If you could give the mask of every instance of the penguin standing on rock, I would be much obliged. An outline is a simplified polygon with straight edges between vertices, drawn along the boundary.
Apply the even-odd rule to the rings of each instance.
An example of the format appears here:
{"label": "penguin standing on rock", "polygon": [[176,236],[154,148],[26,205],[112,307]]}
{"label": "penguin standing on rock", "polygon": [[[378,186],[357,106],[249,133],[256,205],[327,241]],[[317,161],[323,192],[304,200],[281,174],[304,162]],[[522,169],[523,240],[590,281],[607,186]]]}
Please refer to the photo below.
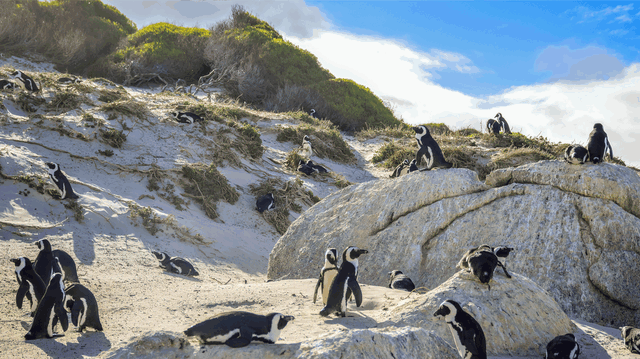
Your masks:
{"label": "penguin standing on rock", "polygon": [[334,248],[329,248],[325,253],[325,262],[323,267],[321,270],[314,292],[313,299],[313,303],[315,303],[318,290],[320,287],[323,304],[326,305],[329,294],[330,288],[335,278],[338,273],[337,260],[337,250]]}
{"label": "penguin standing on rock", "polygon": [[33,79],[19,70],[17,70],[11,74],[16,79],[22,82],[26,90],[33,92],[35,92],[39,91],[39,89],[37,85]]}
{"label": "penguin standing on rock", "polygon": [[608,136],[604,130],[602,124],[598,123],[593,125],[593,129],[589,136],[587,147],[589,153],[589,157],[594,164],[604,161],[604,157],[608,148],[609,154],[609,158],[613,160],[613,155],[611,146],[608,140]]}
{"label": "penguin standing on rock", "polygon": [[631,353],[640,354],[640,329],[634,328],[630,326],[625,326],[620,328],[622,337],[625,345],[631,352]]}
{"label": "penguin standing on rock", "polygon": [[335,313],[341,317],[346,317],[347,302],[353,292],[355,299],[357,308],[362,304],[362,293],[359,285],[357,281],[358,269],[358,257],[369,252],[354,246],[350,246],[345,249],[343,253],[343,259],[339,271],[330,287],[326,306],[320,311],[320,315],[325,316]]}
{"label": "penguin standing on rock", "polygon": [[459,303],[453,300],[449,299],[443,302],[434,314],[435,317],[444,318],[449,327],[458,351],[462,358],[467,359],[487,359],[486,348],[486,341],[484,333],[480,325],[470,314],[463,310]]}
{"label": "penguin standing on rock", "polygon": [[274,197],[272,193],[269,193],[262,196],[256,201],[256,205],[257,209],[260,213],[264,212],[266,210],[271,210],[275,208],[274,205]]}
{"label": "penguin standing on rock", "polygon": [[303,138],[302,147],[302,156],[303,156],[309,159],[313,155],[313,151],[309,136],[305,135]]}
{"label": "penguin standing on rock", "polygon": [[271,313],[267,315],[263,315],[255,314],[243,311],[232,311],[218,314],[207,320],[191,327],[184,331],[185,335],[190,336],[196,336],[202,344],[225,344],[231,347],[236,348],[244,347],[248,345],[253,341],[259,341],[270,344],[274,344],[279,338],[281,332],[290,321],[294,320],[293,316],[282,315],[281,313]]}
{"label": "penguin standing on rock", "polygon": [[400,177],[403,173],[402,172],[404,169],[409,167],[409,161],[406,159],[396,167],[394,171],[390,177],[392,178],[396,177]]}
{"label": "penguin standing on rock", "polygon": [[427,127],[423,125],[412,127],[412,128],[416,134],[415,137],[417,141],[419,148],[416,154],[416,165],[420,165],[423,155],[426,159],[427,163],[427,169],[438,168],[450,168],[454,165],[446,161],[438,144],[432,137]]}
{"label": "penguin standing on rock", "polygon": [[98,331],[104,330],[100,321],[97,303],[94,295],[88,288],[78,283],[74,283],[65,289],[64,309],[71,314],[72,322],[77,328],[78,332],[82,332],[87,327],[91,327]]}
{"label": "penguin standing on rock", "polygon": [[77,199],[78,197],[74,192],[66,176],[62,172],[58,163],[46,162],[48,169],[49,176],[56,186],[57,186],[61,193],[61,199]]}
{"label": "penguin standing on rock", "polygon": [[192,124],[195,122],[202,121],[201,117],[194,113],[188,112],[184,112],[175,111],[171,112],[171,114],[178,122],[183,123]]}
{"label": "penguin standing on rock", "polygon": [[402,272],[398,270],[395,270],[388,273],[390,278],[389,283],[389,288],[403,290],[410,292],[414,290],[415,286],[411,279]]}
{"label": "penguin standing on rock", "polygon": [[503,270],[505,274],[508,278],[511,278],[506,269],[506,262],[508,255],[509,257],[510,252],[514,251],[514,248],[504,246],[500,246],[498,247],[494,247],[493,250],[494,254],[497,256],[498,260],[501,265],[499,265]]}
{"label": "penguin standing on rock", "polygon": [[589,160],[589,151],[582,146],[578,145],[569,145],[565,150],[564,157],[567,162],[571,164],[583,164]]}
{"label": "penguin standing on rock", "polygon": [[46,286],[42,280],[35,271],[31,262],[27,257],[21,257],[16,259],[10,259],[16,266],[15,272],[19,287],[16,297],[16,304],[19,309],[22,309],[22,305],[25,295],[31,304],[30,308],[31,316],[34,316],[39,303],[46,290]]}
{"label": "penguin standing on rock", "polygon": [[179,257],[171,257],[167,254],[163,252],[152,251],[152,252],[160,263],[159,263],[161,267],[171,272],[188,276],[198,276],[199,274],[195,269],[193,265],[184,259]]}
{"label": "penguin standing on rock", "polygon": [[580,349],[579,345],[575,339],[574,334],[570,333],[564,335],[558,336],[553,339],[547,344],[546,351],[545,359],[577,359],[580,353]]}
{"label": "penguin standing on rock", "polygon": [[63,281],[61,273],[54,273],[49,283],[40,303],[37,308],[31,327],[25,337],[26,340],[30,340],[42,338],[52,338],[57,335],[53,331],[58,321],[60,321],[63,331],[68,330],[68,318],[63,306],[64,302],[65,294]]}

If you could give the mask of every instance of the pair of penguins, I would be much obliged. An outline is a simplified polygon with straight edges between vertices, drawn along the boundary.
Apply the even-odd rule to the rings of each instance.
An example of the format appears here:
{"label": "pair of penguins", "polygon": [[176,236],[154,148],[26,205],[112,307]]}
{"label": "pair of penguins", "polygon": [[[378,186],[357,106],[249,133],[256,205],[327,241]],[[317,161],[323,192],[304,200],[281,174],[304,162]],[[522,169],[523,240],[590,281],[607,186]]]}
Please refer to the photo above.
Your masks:
{"label": "pair of penguins", "polygon": [[[31,303],[30,310],[33,317],[32,325],[25,336],[26,340],[55,337],[54,328],[59,320],[64,331],[68,330],[68,321],[67,312],[71,313],[72,322],[81,333],[86,327],[91,327],[99,331],[103,330],[99,317],[97,302],[95,297],[89,289],[79,283],[75,263],[70,255],[61,250],[52,250],[50,242],[45,239],[35,242],[40,251],[34,263],[27,258],[23,257],[11,260],[16,266],[15,272],[19,287],[16,297],[16,305],[21,310],[25,296]],[[65,289],[64,284],[65,279],[73,284]]]}
{"label": "pair of penguins", "polygon": [[497,135],[501,131],[506,134],[511,134],[510,128],[507,122],[504,118],[501,113],[497,113],[494,118],[487,120],[486,127],[489,133],[495,134]]}
{"label": "pair of penguins", "polygon": [[587,148],[579,145],[571,145],[566,148],[564,155],[566,161],[572,164],[581,164],[590,161],[596,164],[603,161],[605,155],[608,149],[610,159],[613,159],[612,147],[609,142],[608,137],[601,123],[595,123],[593,129],[589,136]]}
{"label": "pair of penguins", "polygon": [[[21,82],[26,90],[33,92],[38,92],[39,88],[35,81],[30,77],[19,70],[16,70],[10,75],[15,79]],[[4,90],[11,89],[16,89],[20,86],[8,80],[0,80],[0,89]]]}
{"label": "pair of penguins", "polygon": [[[459,303],[451,299],[446,299],[438,308],[434,313],[434,317],[443,318],[447,324],[452,334],[457,349],[462,358],[469,359],[487,359],[486,346],[486,339],[482,328],[475,318],[463,309]],[[580,348],[573,333],[567,333],[567,334],[555,337],[547,344],[546,348],[545,359],[577,359],[580,353]]]}

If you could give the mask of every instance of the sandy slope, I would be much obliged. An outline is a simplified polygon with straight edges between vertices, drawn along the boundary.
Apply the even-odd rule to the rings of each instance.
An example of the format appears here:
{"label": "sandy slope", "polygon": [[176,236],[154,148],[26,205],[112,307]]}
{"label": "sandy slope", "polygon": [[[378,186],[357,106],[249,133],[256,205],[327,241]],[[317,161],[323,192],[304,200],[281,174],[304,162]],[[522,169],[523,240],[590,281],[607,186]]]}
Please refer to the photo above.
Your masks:
{"label": "sandy slope", "polygon": [[[219,218],[211,221],[194,202],[182,212],[163,199],[140,198],[142,194],[155,195],[146,188],[146,176],[133,170],[146,170],[153,164],[163,169],[177,169],[184,163],[209,162],[208,138],[196,129],[167,120],[166,113],[175,101],[172,97],[152,96],[145,90],[127,89],[148,105],[152,115],[145,120],[123,119],[131,129],[123,149],[114,149],[115,155],[108,159],[95,155],[104,146],[96,141],[86,142],[71,139],[33,125],[33,121],[9,101],[4,101],[3,122],[0,128],[0,163],[5,174],[46,174],[43,161],[59,162],[70,179],[84,209],[85,219],[79,224],[60,201],[38,193],[24,184],[10,180],[0,180],[0,299],[0,358],[78,358],[103,356],[121,346],[132,337],[153,330],[181,331],[215,313],[236,309],[265,313],[276,311],[296,316],[296,321],[282,333],[282,343],[293,343],[314,338],[340,328],[384,327],[384,312],[409,294],[375,286],[364,286],[365,302],[363,308],[353,309],[353,318],[325,319],[317,315],[322,305],[310,302],[316,280],[287,280],[265,283],[268,256],[279,236],[254,208],[255,198],[249,194],[248,186],[268,176],[289,180],[296,176],[279,165],[294,145],[275,141],[274,125],[295,125],[293,120],[276,116],[256,121],[266,150],[261,162],[243,161],[241,168],[221,167],[220,171],[236,186],[241,195],[236,205],[218,203]],[[98,301],[104,332],[75,333],[71,328],[62,337],[25,342],[23,338],[32,323],[26,311],[15,306],[16,283],[13,264],[8,259],[24,256],[34,259],[38,251],[33,241],[48,238],[55,248],[67,251],[77,262],[80,281],[93,291]],[[578,322],[581,332],[577,335],[585,350],[584,358],[628,358],[617,330]],[[353,182],[362,182],[388,176],[387,172],[372,166],[369,161],[382,142],[374,139],[361,143],[350,137],[345,138],[357,153],[358,163],[350,166],[323,160],[319,161]],[[152,207],[160,217],[173,216],[178,224],[204,237],[204,244],[181,239],[169,227],[153,236],[130,217],[129,203]],[[150,250],[160,250],[189,259],[200,272],[200,277],[188,278],[164,272],[159,267]],[[328,182],[302,176],[305,186],[322,198],[338,189]],[[3,63],[29,71],[51,71],[50,65],[35,64],[21,59],[3,59]],[[90,130],[80,125],[81,110],[58,114],[63,122],[81,132]],[[83,109],[105,120],[107,116],[86,105]],[[207,131],[213,131],[219,124],[211,123]],[[45,91],[42,96],[49,98],[53,95]],[[293,212],[291,220],[300,215]]]}

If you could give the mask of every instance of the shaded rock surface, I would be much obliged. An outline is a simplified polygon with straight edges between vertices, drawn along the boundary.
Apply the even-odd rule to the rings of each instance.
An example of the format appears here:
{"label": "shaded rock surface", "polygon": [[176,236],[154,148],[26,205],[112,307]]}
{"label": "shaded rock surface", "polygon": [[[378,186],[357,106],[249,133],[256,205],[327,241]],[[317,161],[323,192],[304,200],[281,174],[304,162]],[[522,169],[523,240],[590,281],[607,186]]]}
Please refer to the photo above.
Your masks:
{"label": "shaded rock surface", "polygon": [[419,286],[436,287],[457,272],[455,266],[466,250],[484,243],[491,245],[508,245],[515,248],[507,262],[507,268],[531,279],[551,294],[569,316],[607,325],[622,325],[630,322],[640,323],[638,308],[639,287],[631,282],[633,278],[639,278],[640,230],[639,208],[640,176],[632,169],[606,163],[600,164],[571,165],[560,161],[542,161],[534,164],[491,172],[486,183],[502,187],[490,187],[477,180],[474,172],[463,169],[440,170],[416,173],[393,180],[383,179],[352,186],[327,197],[300,216],[271,251],[268,278],[314,278],[326,248],[335,247],[341,251],[349,245],[356,245],[371,251],[360,259],[359,282],[385,286],[388,270],[401,270]]}
{"label": "shaded rock surface", "polygon": [[483,329],[487,344],[487,354],[492,355],[543,355],[547,343],[556,336],[576,331],[575,326],[552,297],[545,291],[528,278],[512,272],[511,280],[501,274],[496,274],[491,282],[491,290],[473,275],[461,270],[441,285],[425,294],[407,299],[391,310],[389,320],[400,326],[405,325],[419,327],[432,331],[455,347],[452,335],[448,326],[444,320],[436,318],[432,315],[441,303],[447,299],[454,299],[470,314],[477,320]]}
{"label": "shaded rock surface", "polygon": [[157,332],[148,332],[136,337],[131,338],[129,342],[116,350],[102,356],[102,358],[109,359],[123,359],[127,358],[150,359],[160,358],[171,359],[186,359],[191,357],[194,349],[185,336],[175,333],[167,331],[161,331]]}

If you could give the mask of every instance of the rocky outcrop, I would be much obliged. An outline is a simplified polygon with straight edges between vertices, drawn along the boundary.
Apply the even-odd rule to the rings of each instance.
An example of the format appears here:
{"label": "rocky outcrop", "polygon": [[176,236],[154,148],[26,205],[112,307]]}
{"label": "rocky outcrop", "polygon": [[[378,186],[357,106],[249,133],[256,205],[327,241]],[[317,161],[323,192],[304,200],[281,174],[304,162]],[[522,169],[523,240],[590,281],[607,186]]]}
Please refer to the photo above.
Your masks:
{"label": "rocky outcrop", "polygon": [[359,281],[370,284],[385,285],[389,270],[402,270],[419,286],[434,288],[456,273],[455,265],[467,249],[483,244],[498,245],[506,244],[515,248],[508,261],[508,268],[531,279],[551,294],[569,316],[608,325],[628,323],[630,318],[640,321],[638,309],[638,287],[631,279],[640,277],[639,259],[640,251],[640,175],[628,168],[607,163],[599,164],[572,165],[559,161],[543,161],[537,163],[492,172],[486,179],[489,186],[477,180],[475,173],[464,169],[439,170],[415,173],[392,180],[379,180],[348,187],[326,198],[299,217],[275,246],[270,256],[268,278],[314,278],[322,265],[323,254],[327,247],[334,247],[341,251],[349,245],[356,245],[371,251],[360,258]]}
{"label": "rocky outcrop", "polygon": [[527,277],[511,272],[512,278],[496,273],[489,289],[486,284],[481,284],[475,276],[465,271],[460,271],[441,285],[425,294],[407,299],[391,310],[389,320],[400,326],[405,325],[423,328],[432,331],[455,347],[452,335],[445,321],[434,317],[433,314],[441,303],[450,298],[460,303],[463,308],[477,320],[483,329],[487,344],[488,355],[513,355],[517,356],[542,355],[548,342],[556,336],[576,331],[575,326],[552,297]]}
{"label": "rocky outcrop", "polygon": [[147,359],[163,358],[170,359],[186,359],[191,358],[194,349],[184,335],[165,331],[158,332],[148,332],[136,337],[131,338],[128,343],[115,350],[109,352],[101,357],[108,359],[126,359],[130,358]]}

